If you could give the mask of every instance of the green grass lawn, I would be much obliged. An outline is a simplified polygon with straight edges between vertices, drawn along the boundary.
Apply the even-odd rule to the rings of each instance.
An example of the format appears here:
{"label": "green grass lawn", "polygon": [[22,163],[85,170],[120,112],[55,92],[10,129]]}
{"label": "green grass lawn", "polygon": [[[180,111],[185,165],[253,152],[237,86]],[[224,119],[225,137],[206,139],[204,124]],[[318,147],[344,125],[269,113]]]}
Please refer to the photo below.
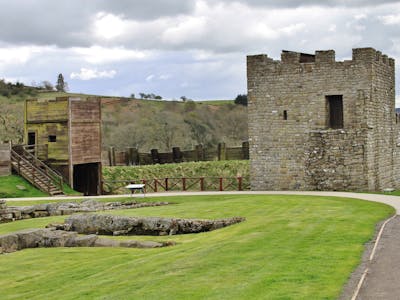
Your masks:
{"label": "green grass lawn", "polygon": [[[49,195],[37,189],[24,179],[21,177],[14,175],[0,177],[0,198],[23,197],[39,197],[47,196]],[[25,187],[23,189],[18,189],[17,186]]]}
{"label": "green grass lawn", "polygon": [[[15,175],[6,176],[0,177],[0,198],[9,198],[32,197],[46,197],[50,195],[41,191],[33,186],[27,181],[23,178],[19,176]],[[70,187],[66,184],[64,184],[64,193],[67,195],[81,195],[81,193],[75,191]],[[16,186],[24,187],[24,189],[20,189]]]}
{"label": "green grass lawn", "polygon": [[[176,246],[157,249],[95,248],[64,248],[30,249],[0,256],[0,299],[336,299],[351,272],[358,264],[366,242],[372,238],[376,224],[395,212],[391,207],[376,203],[351,199],[330,197],[261,195],[222,195],[218,196],[186,196],[166,198],[147,198],[147,200],[175,202],[175,205],[111,212],[118,215],[141,216],[156,216],[211,219],[238,216],[247,217],[245,222],[207,233],[162,237],[112,237],[120,239],[171,240],[178,242]],[[27,228],[42,227],[48,223],[63,220],[63,216],[28,220],[0,225],[0,234]]]}

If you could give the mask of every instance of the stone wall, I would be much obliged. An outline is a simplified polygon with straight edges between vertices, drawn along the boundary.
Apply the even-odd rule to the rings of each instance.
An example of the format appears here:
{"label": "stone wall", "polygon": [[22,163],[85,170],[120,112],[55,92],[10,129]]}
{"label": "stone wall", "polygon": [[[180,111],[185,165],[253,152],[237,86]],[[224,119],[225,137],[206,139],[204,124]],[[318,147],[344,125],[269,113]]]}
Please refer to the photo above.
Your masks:
{"label": "stone wall", "polygon": [[6,176],[11,174],[11,170],[10,153],[10,145],[8,144],[0,144],[0,176]]}
{"label": "stone wall", "polygon": [[[283,51],[280,62],[263,55],[249,56],[247,60],[249,115],[249,126],[251,185],[254,190],[378,190],[398,186],[398,175],[395,166],[398,160],[396,141],[398,133],[395,114],[394,77],[394,60],[371,48],[353,49],[352,60],[336,62],[334,50],[316,51],[315,55],[307,55],[295,52]],[[331,129],[328,96],[340,95],[343,103],[343,127]]]}

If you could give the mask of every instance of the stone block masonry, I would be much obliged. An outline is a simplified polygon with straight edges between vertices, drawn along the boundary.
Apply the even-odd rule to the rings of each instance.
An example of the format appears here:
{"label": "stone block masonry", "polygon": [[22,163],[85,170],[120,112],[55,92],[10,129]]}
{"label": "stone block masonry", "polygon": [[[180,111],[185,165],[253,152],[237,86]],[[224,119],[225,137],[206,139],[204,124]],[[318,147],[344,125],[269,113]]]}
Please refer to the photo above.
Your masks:
{"label": "stone block masonry", "polygon": [[264,55],[247,56],[249,128],[251,188],[255,190],[344,190],[375,191],[387,188],[399,188],[400,175],[397,167],[400,155],[399,128],[395,111],[395,64],[393,59],[372,48],[359,48],[352,51],[352,60],[336,61],[334,50],[318,51],[313,54],[283,51],[279,62]]}

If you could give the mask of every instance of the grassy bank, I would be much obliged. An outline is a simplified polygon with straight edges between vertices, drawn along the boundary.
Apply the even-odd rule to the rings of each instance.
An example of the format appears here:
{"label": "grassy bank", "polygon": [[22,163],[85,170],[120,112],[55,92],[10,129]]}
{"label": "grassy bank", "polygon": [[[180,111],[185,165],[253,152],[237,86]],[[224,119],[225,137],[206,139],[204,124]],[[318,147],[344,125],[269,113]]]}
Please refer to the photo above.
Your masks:
{"label": "grassy bank", "polygon": [[35,197],[48,196],[48,194],[44,193],[37,189],[24,179],[21,177],[14,175],[0,177],[0,198],[26,197]]}
{"label": "grassy bank", "polygon": [[[244,195],[221,196],[172,197],[167,199],[175,205],[111,212],[118,215],[157,216],[212,219],[236,216],[247,217],[245,222],[208,233],[161,237],[114,237],[120,239],[161,240],[172,240],[177,242],[176,246],[158,249],[86,248],[29,249],[7,255],[0,255],[0,293],[3,299],[217,299],[336,299],[349,275],[359,262],[364,244],[373,236],[375,224],[394,212],[391,207],[371,202],[332,197]],[[0,234],[27,228],[42,227],[51,222],[62,221],[64,216],[34,219],[0,225]],[[164,201],[166,197],[150,199]]]}
{"label": "grassy bank", "polygon": [[[45,197],[50,195],[41,191],[36,188],[23,178],[19,176],[15,175],[6,176],[0,177],[0,198],[8,198],[31,197]],[[64,194],[73,196],[76,195],[81,195],[81,193],[75,191],[66,184],[64,184]]]}
{"label": "grassy bank", "polygon": [[[249,185],[249,161],[245,160],[234,160],[230,161],[219,161],[193,162],[172,164],[137,166],[103,167],[103,178],[107,183],[107,190],[113,193],[126,193],[127,191],[122,188],[126,183],[112,183],[112,181],[118,181],[125,180],[138,181],[143,179],[166,178],[180,178],[184,177],[188,178],[211,177],[223,177],[228,178],[243,177],[243,189],[247,189]],[[199,184],[192,186],[192,190],[199,190]]]}

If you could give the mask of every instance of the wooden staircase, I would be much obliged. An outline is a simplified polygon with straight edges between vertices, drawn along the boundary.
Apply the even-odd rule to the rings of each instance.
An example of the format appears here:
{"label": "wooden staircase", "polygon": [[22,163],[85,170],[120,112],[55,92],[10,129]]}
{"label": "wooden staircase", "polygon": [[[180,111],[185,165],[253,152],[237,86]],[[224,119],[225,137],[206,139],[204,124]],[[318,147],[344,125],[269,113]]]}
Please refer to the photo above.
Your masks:
{"label": "wooden staircase", "polygon": [[12,167],[19,175],[23,177],[33,185],[42,191],[52,196],[59,196],[64,195],[63,188],[63,180],[62,176],[48,166],[27,150],[24,146],[18,145],[13,147],[11,151],[11,163]]}

